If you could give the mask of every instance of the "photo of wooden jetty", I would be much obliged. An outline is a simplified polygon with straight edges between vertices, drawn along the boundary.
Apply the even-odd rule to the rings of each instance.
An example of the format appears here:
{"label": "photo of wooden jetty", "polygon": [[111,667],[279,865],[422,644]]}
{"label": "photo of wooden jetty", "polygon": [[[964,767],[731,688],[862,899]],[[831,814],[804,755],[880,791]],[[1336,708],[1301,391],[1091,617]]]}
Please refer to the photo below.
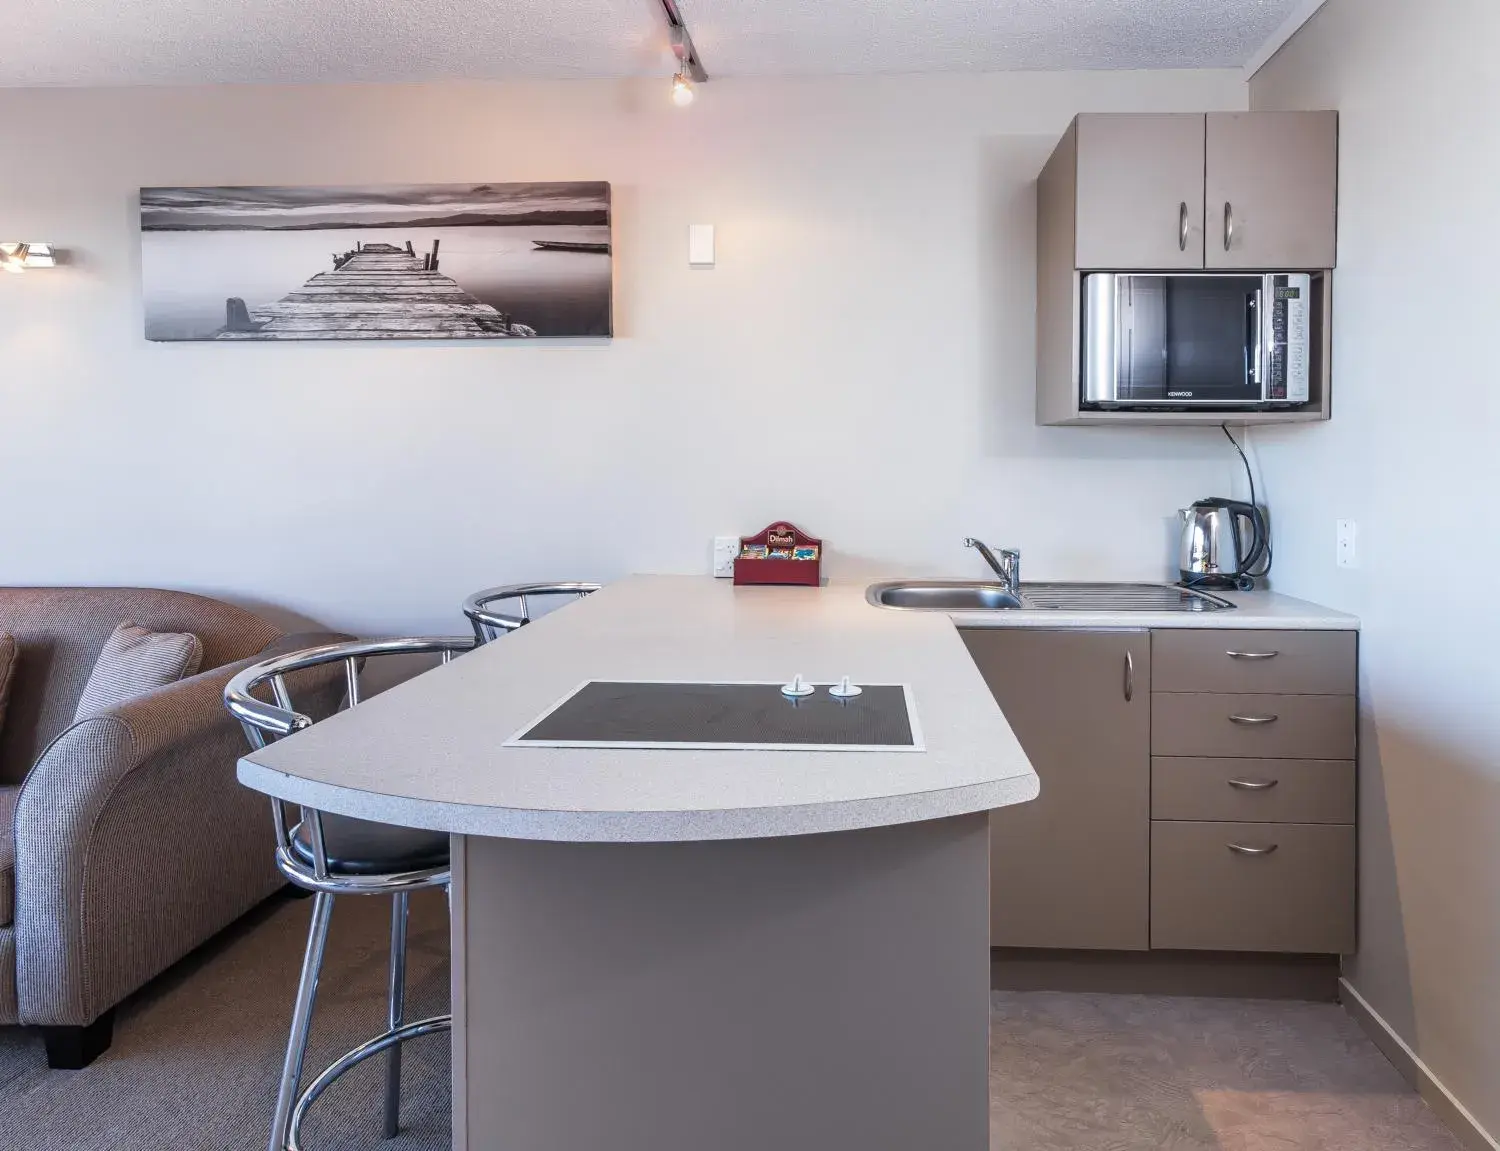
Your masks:
{"label": "photo of wooden jetty", "polygon": [[350,338],[391,339],[469,338],[490,336],[535,337],[535,330],[475,298],[438,270],[438,240],[430,253],[417,257],[409,240],[404,249],[381,243],[366,245],[333,257],[333,269],[313,275],[302,287],[273,304],[251,310],[240,297],[226,300],[226,321],[217,339],[327,339]]}
{"label": "photo of wooden jetty", "polygon": [[612,250],[609,185],[600,182],[327,188],[240,187],[142,189],[141,196],[143,289],[147,339],[220,341],[537,339],[609,337],[612,333]]}

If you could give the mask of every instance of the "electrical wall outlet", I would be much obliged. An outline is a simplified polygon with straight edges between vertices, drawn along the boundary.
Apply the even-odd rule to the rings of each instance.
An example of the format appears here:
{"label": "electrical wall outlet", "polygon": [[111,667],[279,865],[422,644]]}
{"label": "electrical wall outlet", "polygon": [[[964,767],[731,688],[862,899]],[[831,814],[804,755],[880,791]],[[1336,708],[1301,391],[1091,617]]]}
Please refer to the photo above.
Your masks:
{"label": "electrical wall outlet", "polygon": [[1347,519],[1336,521],[1336,563],[1339,568],[1359,568],[1357,541],[1357,522]]}
{"label": "electrical wall outlet", "polygon": [[713,542],[712,565],[712,573],[717,578],[734,577],[734,563],[739,551],[739,536],[728,537],[715,537]]}

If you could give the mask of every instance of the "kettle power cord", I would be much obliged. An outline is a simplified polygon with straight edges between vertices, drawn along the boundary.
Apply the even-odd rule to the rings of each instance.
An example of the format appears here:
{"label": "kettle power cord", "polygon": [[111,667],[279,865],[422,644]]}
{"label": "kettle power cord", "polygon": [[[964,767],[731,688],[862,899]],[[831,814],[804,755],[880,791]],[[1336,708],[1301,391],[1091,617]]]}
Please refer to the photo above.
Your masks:
{"label": "kettle power cord", "polygon": [[[1226,422],[1220,425],[1222,432],[1236,450],[1243,464],[1247,478],[1250,496],[1250,502],[1253,507],[1259,507],[1253,472],[1243,448],[1230,431]],[[1237,581],[1238,590],[1245,591],[1253,590],[1256,578],[1265,578],[1271,570],[1274,558],[1270,536],[1269,523],[1267,523],[1265,547],[1266,557],[1264,567],[1253,578],[1248,572]]]}

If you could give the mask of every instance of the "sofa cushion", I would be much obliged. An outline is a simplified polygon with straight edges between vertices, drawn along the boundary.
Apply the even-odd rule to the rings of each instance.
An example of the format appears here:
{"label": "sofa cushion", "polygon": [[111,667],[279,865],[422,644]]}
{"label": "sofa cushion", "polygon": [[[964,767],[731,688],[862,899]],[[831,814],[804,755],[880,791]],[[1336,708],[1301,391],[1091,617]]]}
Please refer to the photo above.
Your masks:
{"label": "sofa cushion", "polygon": [[136,588],[0,587],[0,629],[11,633],[17,641],[19,666],[0,739],[0,784],[21,783],[44,748],[73,723],[78,701],[103,644],[121,620],[128,619],[153,630],[192,632],[205,648],[200,672],[256,655],[283,633],[275,624],[240,607],[187,592]]}
{"label": "sofa cushion", "polygon": [[6,633],[0,633],[0,729],[3,729],[6,710],[17,661],[17,647],[14,637]]}
{"label": "sofa cushion", "polygon": [[124,621],[110,635],[96,661],[75,712],[75,721],[84,720],[154,689],[195,674],[202,662],[203,646],[195,635],[185,632],[157,632],[141,627],[130,621]]}
{"label": "sofa cushion", "polygon": [[13,920],[15,893],[15,836],[14,819],[20,788],[15,786],[0,787],[0,927],[9,926]]}

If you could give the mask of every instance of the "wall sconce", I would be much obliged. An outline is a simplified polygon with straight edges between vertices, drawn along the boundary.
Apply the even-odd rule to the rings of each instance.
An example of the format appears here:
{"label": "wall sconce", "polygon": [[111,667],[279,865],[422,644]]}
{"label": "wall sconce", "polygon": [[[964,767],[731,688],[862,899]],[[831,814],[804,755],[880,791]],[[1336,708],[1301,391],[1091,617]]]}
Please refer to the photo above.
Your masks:
{"label": "wall sconce", "polygon": [[0,242],[0,270],[13,273],[42,268],[52,268],[57,266],[57,250],[52,244],[35,242]]}

